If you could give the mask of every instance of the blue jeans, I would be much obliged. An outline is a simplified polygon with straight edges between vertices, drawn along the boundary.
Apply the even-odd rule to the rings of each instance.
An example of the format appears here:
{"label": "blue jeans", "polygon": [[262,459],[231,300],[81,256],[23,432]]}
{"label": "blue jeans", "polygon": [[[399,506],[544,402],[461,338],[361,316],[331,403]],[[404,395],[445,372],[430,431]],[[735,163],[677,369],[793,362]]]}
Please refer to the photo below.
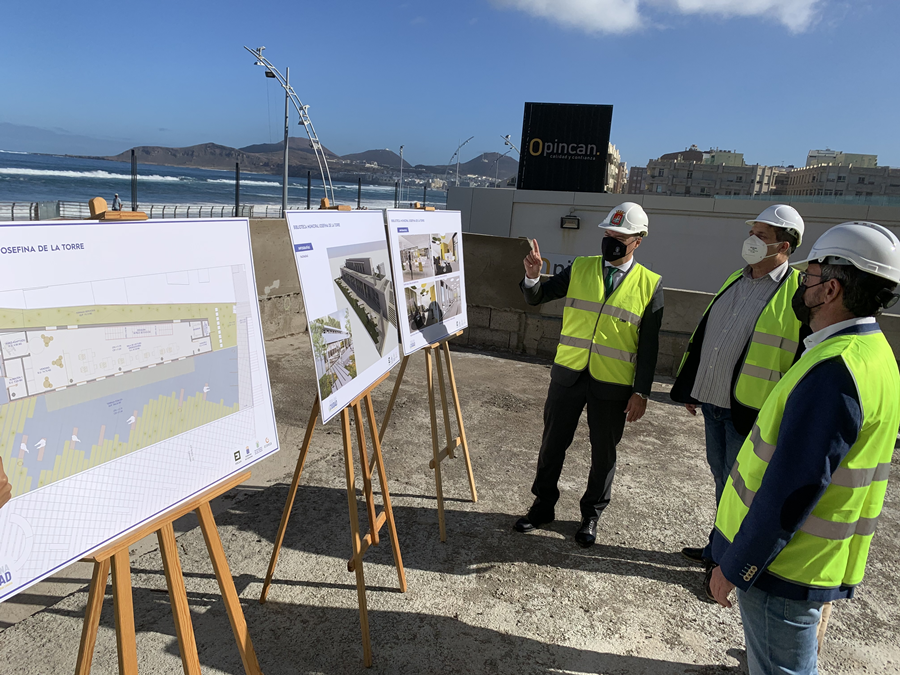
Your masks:
{"label": "blue jeans", "polygon": [[707,459],[715,482],[716,502],[718,504],[730,473],[745,438],[735,428],[731,420],[731,410],[703,402],[701,409],[705,422],[705,432]]}
{"label": "blue jeans", "polygon": [[751,587],[749,591],[737,591],[738,599],[743,623],[750,675],[817,675],[817,630],[822,610],[823,603],[817,602],[788,600]]}

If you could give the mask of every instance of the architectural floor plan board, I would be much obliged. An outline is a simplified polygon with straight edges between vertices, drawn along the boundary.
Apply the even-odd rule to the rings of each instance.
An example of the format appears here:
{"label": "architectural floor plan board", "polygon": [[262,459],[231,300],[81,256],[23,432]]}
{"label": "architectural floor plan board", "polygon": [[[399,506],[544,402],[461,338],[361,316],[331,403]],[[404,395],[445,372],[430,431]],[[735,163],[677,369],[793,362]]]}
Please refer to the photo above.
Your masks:
{"label": "architectural floor plan board", "polygon": [[382,211],[319,211],[287,212],[287,220],[301,284],[313,350],[323,422],[327,422],[399,361],[398,312]]}
{"label": "architectural floor plan board", "polygon": [[392,265],[398,285],[398,302],[400,306],[400,329],[403,351],[406,356],[468,326],[463,265],[463,248],[460,211],[393,210],[389,208],[385,213],[391,250]]}
{"label": "architectural floor plan board", "polygon": [[11,501],[0,510],[0,602],[217,482],[276,451],[278,444],[259,314],[247,220],[231,219],[214,221],[44,222],[0,225],[0,458],[13,489]]}

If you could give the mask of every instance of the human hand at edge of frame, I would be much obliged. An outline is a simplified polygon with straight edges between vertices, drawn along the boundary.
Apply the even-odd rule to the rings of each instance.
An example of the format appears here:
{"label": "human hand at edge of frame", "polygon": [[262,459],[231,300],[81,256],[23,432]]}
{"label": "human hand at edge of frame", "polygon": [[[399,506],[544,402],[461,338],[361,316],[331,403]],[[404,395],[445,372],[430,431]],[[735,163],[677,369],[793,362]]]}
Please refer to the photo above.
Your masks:
{"label": "human hand at edge of frame", "polygon": [[634,422],[640,420],[645,413],[647,405],[647,399],[645,399],[635,392],[629,400],[625,410],[627,422]]}
{"label": "human hand at edge of frame", "polygon": [[12,488],[3,467],[2,459],[0,459],[0,509],[11,499],[11,492]]}
{"label": "human hand at edge of frame", "polygon": [[722,607],[731,608],[732,604],[728,597],[735,586],[729,581],[725,577],[720,567],[717,566],[713,571],[710,581],[710,590],[714,598]]}
{"label": "human hand at edge of frame", "polygon": [[540,277],[540,274],[543,267],[543,261],[541,257],[537,239],[532,239],[532,249],[523,261],[527,277],[531,279],[536,279]]}
{"label": "human hand at edge of frame", "polygon": [[684,406],[689,413],[693,416],[696,416],[697,412],[697,405],[695,404],[686,403]]}

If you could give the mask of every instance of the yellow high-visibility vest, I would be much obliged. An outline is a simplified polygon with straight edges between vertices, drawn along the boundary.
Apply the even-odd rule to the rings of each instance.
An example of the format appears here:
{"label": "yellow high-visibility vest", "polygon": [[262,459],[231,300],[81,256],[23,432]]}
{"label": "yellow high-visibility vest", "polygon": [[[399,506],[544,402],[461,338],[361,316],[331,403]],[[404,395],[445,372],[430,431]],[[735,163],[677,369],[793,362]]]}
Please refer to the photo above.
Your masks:
{"label": "yellow high-visibility vest", "polygon": [[592,378],[599,381],[631,386],[634,382],[639,330],[642,317],[662,278],[636,262],[609,298],[605,297],[602,256],[576,257],[573,263],[563,316],[563,323],[555,363],[578,372],[589,367]]}
{"label": "yellow high-visibility vest", "polygon": [[[756,424],[740,450],[719,504],[715,527],[730,543],[734,540],[760,486],[774,452],[791,453],[790,447],[776,447],[785,406],[792,391],[812,367],[828,359],[841,358],[852,374],[859,393],[863,416],[862,428],[850,451],[832,475],[831,481],[809,517],[767,569],[769,573],[794,583],[815,588],[834,588],[857,585],[862,581],[873,533],[884,502],[891,459],[900,420],[900,376],[894,354],[881,331],[875,333],[843,335],[827,339],[803,355],[776,386],[760,411]],[[757,570],[748,570],[751,579]]]}
{"label": "yellow high-visibility vest", "polygon": [[[778,382],[794,363],[799,344],[801,324],[792,310],[791,301],[799,285],[799,272],[791,268],[787,277],[780,285],[761,313],[757,321],[737,379],[734,385],[733,398],[742,406],[759,410]],[[730,275],[705,311],[707,318],[713,304],[726,290],[742,276],[743,270],[739,270]],[[695,329],[679,368],[680,374],[694,345]]]}

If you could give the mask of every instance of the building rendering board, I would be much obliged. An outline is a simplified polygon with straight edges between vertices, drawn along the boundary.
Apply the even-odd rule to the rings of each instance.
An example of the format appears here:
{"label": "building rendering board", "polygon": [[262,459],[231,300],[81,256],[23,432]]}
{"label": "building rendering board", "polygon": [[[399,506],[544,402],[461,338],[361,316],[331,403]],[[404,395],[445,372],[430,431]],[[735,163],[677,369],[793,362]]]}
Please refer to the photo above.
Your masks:
{"label": "building rendering board", "polygon": [[313,351],[323,424],[330,420],[399,361],[398,312],[382,211],[340,211],[320,210],[287,212],[287,220],[301,284]]}
{"label": "building rendering board", "polygon": [[199,492],[276,451],[278,446],[251,256],[248,220],[232,220],[119,222],[40,222],[0,225],[0,458],[13,489],[11,501],[0,510],[0,602]]}
{"label": "building rendering board", "polygon": [[385,214],[391,247],[394,276],[398,283],[397,301],[400,312],[400,330],[403,352],[407,355],[467,327],[466,302],[463,263],[461,217],[458,211],[388,210]]}

